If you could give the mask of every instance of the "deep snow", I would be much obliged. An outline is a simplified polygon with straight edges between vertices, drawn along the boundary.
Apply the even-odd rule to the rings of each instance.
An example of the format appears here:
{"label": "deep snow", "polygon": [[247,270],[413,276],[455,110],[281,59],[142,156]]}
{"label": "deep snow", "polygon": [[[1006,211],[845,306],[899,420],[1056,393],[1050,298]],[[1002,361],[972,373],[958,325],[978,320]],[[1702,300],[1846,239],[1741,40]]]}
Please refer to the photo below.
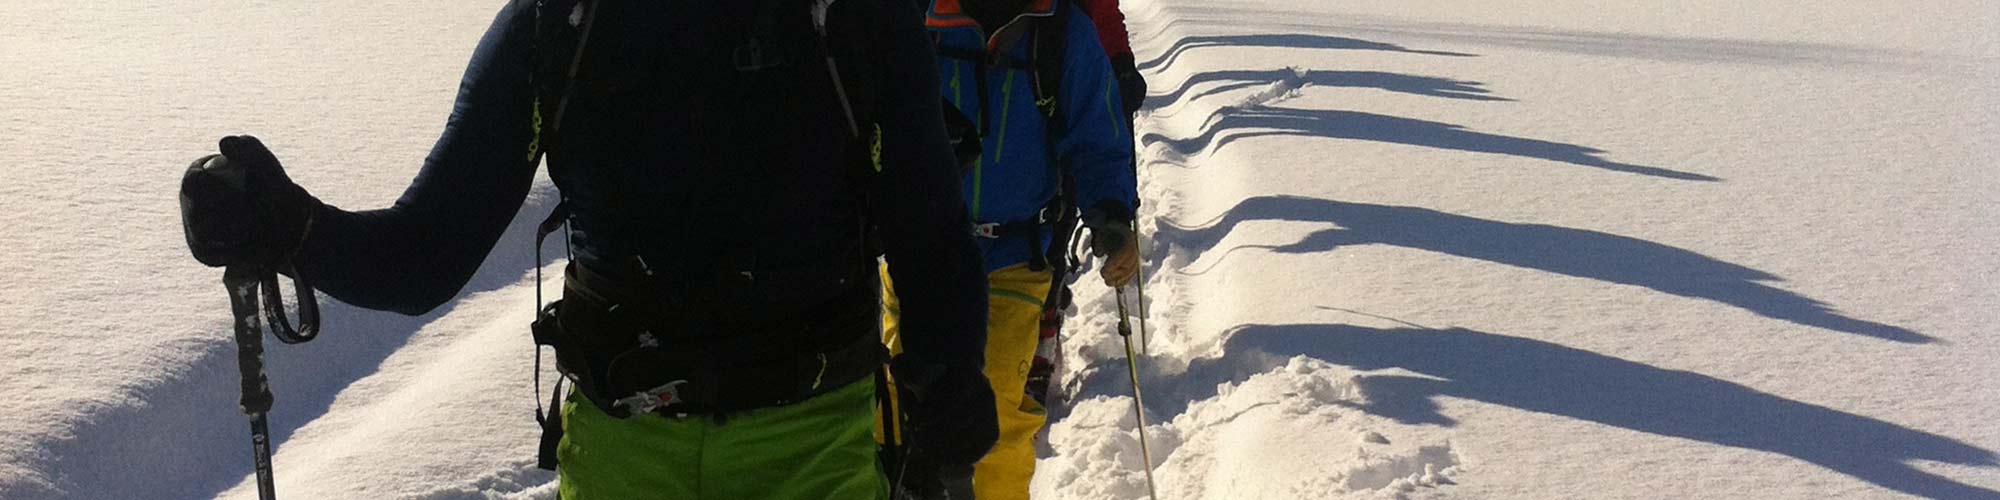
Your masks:
{"label": "deep snow", "polygon": [[[1984,2],[1475,1],[1126,0],[1124,8],[1153,97],[1139,125],[1151,338],[1141,371],[1161,498],[2000,498],[2000,340],[1992,336],[2000,304],[1996,159],[2000,159],[2000,7]],[[0,394],[0,498],[252,498],[246,426],[234,410],[235,372],[219,275],[186,257],[172,192],[182,168],[224,133],[259,133],[313,193],[343,208],[381,207],[402,190],[444,119],[463,63],[495,4],[152,2],[10,1],[0,7],[0,148],[17,174],[0,186]],[[464,295],[439,311],[414,319],[326,302],[326,336],[305,346],[271,345],[278,488],[288,498],[553,498],[552,475],[535,470],[527,324],[535,301],[527,226],[548,210],[544,184]],[[1084,282],[1065,346],[1064,404],[1055,407],[1035,496],[1084,500],[1139,498],[1144,492],[1127,374],[1108,289]]]}

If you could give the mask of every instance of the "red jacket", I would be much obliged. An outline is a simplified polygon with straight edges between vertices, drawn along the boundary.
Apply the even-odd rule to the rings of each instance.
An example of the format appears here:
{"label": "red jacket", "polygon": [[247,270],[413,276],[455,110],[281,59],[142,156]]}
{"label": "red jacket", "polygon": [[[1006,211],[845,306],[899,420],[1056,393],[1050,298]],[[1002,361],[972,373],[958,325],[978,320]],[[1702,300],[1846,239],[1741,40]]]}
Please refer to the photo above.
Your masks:
{"label": "red jacket", "polygon": [[1082,9],[1094,24],[1102,47],[1108,56],[1128,55],[1132,53],[1128,40],[1129,36],[1124,23],[1124,17],[1119,8],[1118,0],[1075,0],[1076,5]]}

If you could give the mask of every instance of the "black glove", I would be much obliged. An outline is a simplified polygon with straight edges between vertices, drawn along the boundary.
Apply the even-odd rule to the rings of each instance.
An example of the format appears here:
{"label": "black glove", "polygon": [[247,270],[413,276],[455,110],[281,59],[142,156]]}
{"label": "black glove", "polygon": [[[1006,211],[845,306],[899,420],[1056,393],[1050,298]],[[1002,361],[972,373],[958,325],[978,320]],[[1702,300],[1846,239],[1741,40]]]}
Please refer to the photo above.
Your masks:
{"label": "black glove", "polygon": [[323,204],[290,180],[273,154],[252,136],[230,136],[219,140],[220,155],[208,155],[196,160],[184,174],[180,192],[183,226],[188,245],[197,261],[212,267],[238,266],[285,271],[291,270],[291,258],[301,246],[311,225],[313,215]]}
{"label": "black glove", "polygon": [[907,459],[914,463],[928,463],[944,470],[960,467],[970,467],[987,453],[997,439],[997,419],[993,393],[985,376],[974,366],[952,366],[919,362],[906,355],[897,357],[890,365],[897,381],[898,395],[907,416],[903,432],[908,450]]}
{"label": "black glove", "polygon": [[1084,212],[1080,220],[1083,225],[1091,230],[1090,246],[1092,255],[1100,257],[1115,253],[1136,239],[1132,223],[1133,217],[1121,207],[1113,203],[1106,202]]}
{"label": "black glove", "polygon": [[1147,97],[1147,83],[1135,67],[1134,56],[1130,52],[1112,56],[1111,61],[1114,75],[1117,79],[1122,99],[1123,109],[1128,116],[1135,114],[1143,105]]}

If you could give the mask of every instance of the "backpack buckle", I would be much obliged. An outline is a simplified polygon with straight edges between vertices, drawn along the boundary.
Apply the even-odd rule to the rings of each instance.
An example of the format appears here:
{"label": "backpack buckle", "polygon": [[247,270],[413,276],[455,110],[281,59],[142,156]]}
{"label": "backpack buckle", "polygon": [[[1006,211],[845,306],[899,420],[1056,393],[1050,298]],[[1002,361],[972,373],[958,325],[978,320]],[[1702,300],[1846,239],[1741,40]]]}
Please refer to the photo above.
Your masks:
{"label": "backpack buckle", "polygon": [[1043,225],[1051,224],[1056,221],[1062,211],[1058,201],[1052,201],[1050,204],[1037,211],[1035,218],[1037,225]]}
{"label": "backpack buckle", "polygon": [[561,327],[559,314],[561,299],[548,303],[539,311],[537,319],[531,323],[531,336],[537,346],[546,346],[555,347],[562,343],[563,333]]}
{"label": "backpack buckle", "polygon": [[735,48],[732,52],[732,61],[737,72],[749,72],[778,67],[783,64],[781,60],[767,59],[764,55],[764,46],[759,39],[753,39],[748,42]]}

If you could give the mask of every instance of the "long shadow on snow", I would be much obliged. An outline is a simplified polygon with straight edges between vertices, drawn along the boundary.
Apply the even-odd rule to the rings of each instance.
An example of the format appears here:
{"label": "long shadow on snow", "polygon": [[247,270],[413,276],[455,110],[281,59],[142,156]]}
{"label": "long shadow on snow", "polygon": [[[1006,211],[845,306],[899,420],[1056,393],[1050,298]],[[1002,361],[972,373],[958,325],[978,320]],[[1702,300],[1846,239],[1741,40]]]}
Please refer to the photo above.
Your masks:
{"label": "long shadow on snow", "polygon": [[[1274,3],[1274,8],[1255,8],[1233,3],[1174,5],[1163,19],[1133,25],[1134,47],[1180,32],[1184,27],[1221,28],[1261,32],[1338,33],[1422,43],[1442,43],[1460,47],[1507,48],[1531,51],[1671,62],[1736,64],[1774,66],[1831,66],[1902,71],[1933,71],[1958,68],[1975,69],[1981,61],[1921,51],[1839,44],[1724,38],[1651,35],[1623,32],[1459,23],[1424,23],[1365,21],[1306,11]],[[1358,47],[1315,47],[1299,45],[1303,48],[1341,48],[1468,56],[1475,54],[1403,49],[1396,45],[1362,42],[1388,48]],[[1247,35],[1251,43],[1216,42],[1202,45],[1252,45],[1259,35]],[[1339,41],[1355,39],[1312,35],[1274,35],[1286,37],[1311,36]],[[1281,44],[1252,46],[1293,47]],[[1243,22],[1247,19],[1259,19],[1255,24]],[[1150,65],[1165,57],[1148,60]],[[1200,37],[1205,40],[1230,37]],[[1177,45],[1166,54],[1182,49]]]}
{"label": "long shadow on snow", "polygon": [[1669,294],[1720,302],[1767,317],[1803,325],[1905,343],[1930,343],[1936,339],[1904,328],[1847,317],[1830,309],[1826,303],[1765,284],[1782,278],[1758,270],[1723,261],[1688,250],[1619,235],[1547,225],[1511,223],[1456,215],[1422,208],[1355,203],[1294,196],[1260,196],[1247,199],[1216,220],[1198,227],[1184,227],[1162,222],[1156,232],[1157,241],[1192,248],[1196,258],[1215,247],[1236,226],[1246,221],[1269,220],[1324,222],[1340,226],[1312,233],[1298,242],[1284,245],[1251,245],[1240,248],[1262,248],[1283,253],[1319,253],[1349,245],[1382,244],[1413,248],[1589,279],[1643,287]]}
{"label": "long shadow on snow", "polygon": [[1147,100],[1165,104],[1177,103],[1194,87],[1205,83],[1227,82],[1194,95],[1191,100],[1237,89],[1288,81],[1304,86],[1371,88],[1407,94],[1479,101],[1513,101],[1508,98],[1491,95],[1481,82],[1436,77],[1372,71],[1338,71],[1289,69],[1260,71],[1242,70],[1204,72],[1191,77],[1170,94],[1152,96]]}
{"label": "long shadow on snow", "polygon": [[1206,35],[1182,37],[1176,40],[1172,47],[1155,57],[1137,65],[1140,70],[1147,71],[1172,65],[1182,54],[1191,49],[1207,47],[1247,47],[1384,51],[1437,56],[1464,57],[1478,57],[1474,54],[1410,49],[1398,45],[1351,38],[1292,33],[1285,34]]}
{"label": "long shadow on snow", "polygon": [[[1513,26],[1443,23],[1319,26],[1346,32],[1486,47],[1503,47],[1533,51],[1699,64],[1712,63],[1776,66],[1801,66],[1881,69],[1907,71],[1934,71],[1946,68],[1967,67],[1978,61],[1958,60],[1940,54],[1854,45],[1763,40],[1648,35],[1624,32],[1569,30]],[[1282,25],[1265,29],[1312,29],[1316,26]]]}
{"label": "long shadow on snow", "polygon": [[[47,494],[69,498],[211,498],[242,481],[252,470],[247,420],[237,410],[239,388],[225,294],[218,275],[214,291],[218,296],[213,341],[205,343],[206,355],[183,371],[163,374],[164,381],[130,396],[139,404],[107,409],[76,425],[71,438],[46,445],[47,466],[61,491]],[[362,309],[322,297],[323,335],[310,343],[293,346],[266,339],[267,366],[276,402],[268,418],[276,452],[299,427],[324,414],[345,387],[376,372],[384,361],[427,324],[449,313],[465,295],[515,285],[530,268],[533,230],[554,194],[539,190],[531,196],[498,244],[457,298],[431,313],[415,317]],[[314,473],[308,470],[287,470],[281,459],[274,467],[278,476]],[[542,266],[553,262],[562,252],[544,252]],[[532,404],[524,393],[522,405]]]}
{"label": "long shadow on snow", "polygon": [[[1786,455],[1895,491],[1934,498],[2000,498],[2000,492],[1960,483],[1913,468],[1908,461],[1923,460],[1974,466],[2000,466],[1996,454],[1961,441],[1830,408],[1787,399],[1697,373],[1665,369],[1538,340],[1468,330],[1412,328],[1378,329],[1339,324],[1243,325],[1228,333],[1221,358],[1198,359],[1180,374],[1142,373],[1149,394],[1177,396],[1149,398],[1149,411],[1167,420],[1183,412],[1190,401],[1214,397],[1217,383],[1238,383],[1283,366],[1290,358],[1301,355],[1360,370],[1407,369],[1425,377],[1367,375],[1358,382],[1368,401],[1361,410],[1411,424],[1456,425],[1439,412],[1439,397],[1467,399],[1654,434]],[[1086,394],[1121,393],[1127,377],[1122,360],[1110,360],[1083,382]]]}
{"label": "long shadow on snow", "polygon": [[1236,140],[1260,136],[1291,135],[1363,140],[1474,152],[1534,158],[1619,172],[1690,181],[1720,181],[1716,177],[1655,167],[1619,163],[1602,158],[1603,150],[1570,144],[1471,131],[1460,125],[1352,111],[1259,107],[1223,107],[1210,118],[1201,135],[1177,140],[1157,132],[1145,134],[1141,144],[1162,143],[1179,155],[1187,156],[1204,149],[1221,148]]}

